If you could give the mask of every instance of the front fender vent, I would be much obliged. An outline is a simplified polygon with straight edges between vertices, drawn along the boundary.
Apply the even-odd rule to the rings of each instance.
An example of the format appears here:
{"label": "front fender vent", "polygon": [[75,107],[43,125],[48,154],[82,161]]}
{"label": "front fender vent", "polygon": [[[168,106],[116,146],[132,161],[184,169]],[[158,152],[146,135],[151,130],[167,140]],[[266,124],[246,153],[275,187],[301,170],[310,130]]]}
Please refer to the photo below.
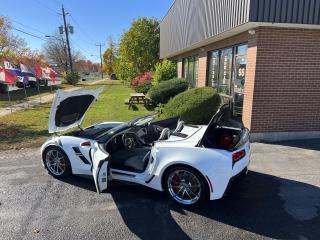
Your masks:
{"label": "front fender vent", "polygon": [[90,163],[86,158],[81,152],[79,148],[77,147],[72,147],[75,153],[81,160],[84,164],[88,164],[89,165]]}

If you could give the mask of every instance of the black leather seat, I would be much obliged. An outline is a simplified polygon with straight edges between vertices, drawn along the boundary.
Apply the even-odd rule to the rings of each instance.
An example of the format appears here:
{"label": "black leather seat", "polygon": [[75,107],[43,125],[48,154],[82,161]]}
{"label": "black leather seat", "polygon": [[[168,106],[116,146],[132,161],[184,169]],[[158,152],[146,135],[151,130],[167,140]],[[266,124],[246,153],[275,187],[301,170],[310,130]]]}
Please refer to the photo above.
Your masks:
{"label": "black leather seat", "polygon": [[144,171],[147,166],[149,158],[151,148],[149,147],[136,147],[138,148],[129,149],[131,150],[122,149],[111,155],[111,157],[110,164],[111,168],[128,171],[138,172],[140,173]]}

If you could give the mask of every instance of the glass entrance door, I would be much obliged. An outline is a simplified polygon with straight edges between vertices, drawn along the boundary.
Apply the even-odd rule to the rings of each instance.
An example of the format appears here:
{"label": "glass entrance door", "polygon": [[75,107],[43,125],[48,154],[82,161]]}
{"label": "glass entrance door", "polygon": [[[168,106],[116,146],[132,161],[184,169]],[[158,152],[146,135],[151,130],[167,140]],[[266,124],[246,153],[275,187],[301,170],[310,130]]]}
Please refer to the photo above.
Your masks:
{"label": "glass entrance door", "polygon": [[246,58],[248,45],[246,44],[241,44],[233,47],[217,50],[212,51],[208,53],[208,78],[207,85],[216,88],[221,97],[223,103],[230,103],[234,114],[239,116],[242,115],[243,104],[244,94],[244,86],[246,74],[247,56]]}
{"label": "glass entrance door", "polygon": [[234,71],[233,92],[233,108],[234,114],[239,116],[242,115],[243,106],[244,92],[244,88],[246,73],[247,58],[246,56],[247,50],[247,46],[245,43],[244,45],[240,45],[236,47],[236,53],[234,59]]}

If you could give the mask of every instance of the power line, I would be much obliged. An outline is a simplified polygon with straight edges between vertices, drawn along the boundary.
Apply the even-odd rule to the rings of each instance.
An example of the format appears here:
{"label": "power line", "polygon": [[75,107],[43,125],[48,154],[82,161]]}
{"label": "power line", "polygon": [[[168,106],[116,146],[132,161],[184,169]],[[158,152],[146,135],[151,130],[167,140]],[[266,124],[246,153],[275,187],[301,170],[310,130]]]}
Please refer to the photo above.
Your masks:
{"label": "power line", "polygon": [[79,48],[83,51],[90,55],[93,53],[91,53],[86,50],[73,40],[71,40],[72,44],[73,44]]}
{"label": "power line", "polygon": [[44,2],[37,0],[33,0],[35,1],[39,4],[46,8],[47,9],[59,15],[61,15],[59,12],[53,9],[47,5],[43,3]]}
{"label": "power line", "polygon": [[[42,34],[43,35],[48,35],[48,34],[34,27],[27,25],[16,20],[8,16],[7,16],[9,20],[10,21],[14,23],[16,23],[24,27],[24,28],[28,28],[26,29],[37,32]],[[26,31],[24,30],[18,29],[18,30],[16,29],[14,29],[18,31],[22,30],[20,31]],[[1,13],[0,14],[4,16],[6,15],[2,13]],[[34,35],[36,34],[31,33]]]}
{"label": "power line", "polygon": [[31,33],[29,33],[23,30],[15,28],[16,27],[12,27],[12,29],[20,32],[33,37],[40,39],[44,41],[46,41],[46,40],[39,36],[35,35]]}
{"label": "power line", "polygon": [[69,14],[74,23],[78,26],[79,30],[81,31],[84,36],[86,36],[87,39],[91,41],[89,42],[90,41],[85,41],[90,44],[94,44],[95,40],[94,42],[93,40],[90,36],[89,38],[89,34],[86,33],[82,28],[71,14],[69,11]]}
{"label": "power line", "polygon": [[47,35],[47,34],[35,28],[24,24],[18,21],[14,20],[11,18],[10,19],[11,21],[16,23],[26,28],[28,28],[32,30],[42,34]]}

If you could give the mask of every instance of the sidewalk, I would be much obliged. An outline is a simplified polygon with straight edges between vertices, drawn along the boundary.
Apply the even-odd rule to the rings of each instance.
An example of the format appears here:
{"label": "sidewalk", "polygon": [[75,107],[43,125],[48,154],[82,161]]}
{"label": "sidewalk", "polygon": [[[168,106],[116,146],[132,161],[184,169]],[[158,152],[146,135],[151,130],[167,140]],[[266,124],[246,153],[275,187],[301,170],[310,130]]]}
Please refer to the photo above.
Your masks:
{"label": "sidewalk", "polygon": [[[10,114],[14,112],[26,109],[30,107],[34,107],[40,105],[40,104],[48,103],[52,101],[54,96],[54,93],[47,95],[41,97],[41,103],[40,102],[40,98],[34,99],[32,99],[28,101],[10,106],[0,108],[0,117],[2,117]],[[83,87],[76,87],[65,90],[63,90],[67,92],[74,91],[81,89]],[[98,80],[87,84],[87,86],[93,85],[102,81],[104,80]]]}

